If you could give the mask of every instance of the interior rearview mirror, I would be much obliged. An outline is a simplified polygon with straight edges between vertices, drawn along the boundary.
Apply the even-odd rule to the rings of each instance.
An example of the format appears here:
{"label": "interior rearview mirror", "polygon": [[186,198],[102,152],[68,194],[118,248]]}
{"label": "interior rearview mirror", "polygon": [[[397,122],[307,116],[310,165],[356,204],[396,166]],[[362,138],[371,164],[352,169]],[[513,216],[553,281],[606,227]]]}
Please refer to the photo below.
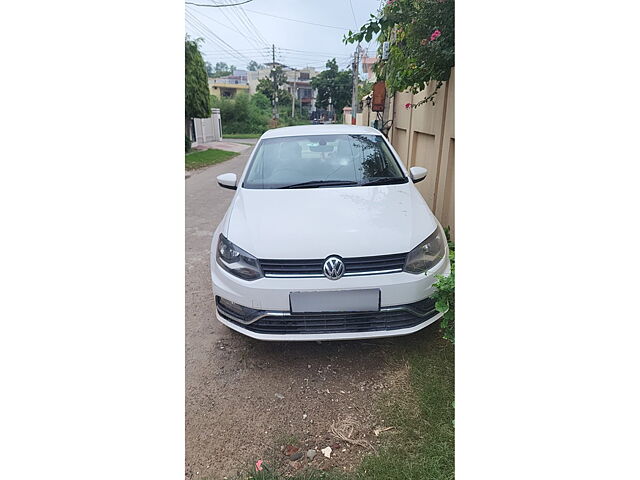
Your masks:
{"label": "interior rearview mirror", "polygon": [[415,166],[410,168],[411,178],[412,176],[413,183],[417,183],[421,181],[426,177],[427,173],[427,169],[423,167]]}
{"label": "interior rearview mirror", "polygon": [[217,180],[219,185],[224,188],[235,190],[237,189],[237,175],[233,173],[225,173],[217,176]]}

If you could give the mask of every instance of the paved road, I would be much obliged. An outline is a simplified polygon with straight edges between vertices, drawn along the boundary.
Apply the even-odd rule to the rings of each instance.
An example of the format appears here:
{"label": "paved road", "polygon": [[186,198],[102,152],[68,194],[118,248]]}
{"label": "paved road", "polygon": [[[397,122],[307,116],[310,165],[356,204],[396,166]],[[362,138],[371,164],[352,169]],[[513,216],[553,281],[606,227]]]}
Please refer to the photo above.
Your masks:
{"label": "paved road", "polygon": [[[383,421],[377,408],[379,396],[386,391],[400,388],[406,381],[406,368],[400,363],[390,364],[388,359],[422,337],[433,336],[437,329],[433,327],[411,337],[361,342],[289,343],[258,342],[229,330],[215,319],[214,302],[209,271],[209,252],[212,234],[227,209],[234,192],[217,186],[216,175],[228,172],[240,174],[252,149],[248,149],[233,159],[192,173],[186,180],[186,467],[186,478],[230,478],[259,459],[269,460],[287,471],[303,467],[300,462],[289,463],[279,449],[281,445],[293,442],[304,449],[315,448],[320,449],[337,442],[330,432],[331,424],[351,420],[356,426],[354,437],[373,438],[372,429]],[[311,464],[317,468],[354,468],[367,449],[342,443],[341,448],[328,460],[319,453]]]}

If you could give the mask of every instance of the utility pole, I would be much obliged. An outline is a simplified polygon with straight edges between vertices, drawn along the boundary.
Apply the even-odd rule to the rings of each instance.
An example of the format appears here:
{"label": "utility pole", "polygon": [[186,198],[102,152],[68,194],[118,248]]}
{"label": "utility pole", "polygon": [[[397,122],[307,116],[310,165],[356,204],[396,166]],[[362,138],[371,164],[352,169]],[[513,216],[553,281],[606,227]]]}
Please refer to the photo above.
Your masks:
{"label": "utility pole", "polygon": [[359,42],[354,53],[354,58],[352,67],[353,77],[352,100],[351,124],[354,125],[356,124],[357,110],[358,72],[359,70],[358,66],[359,60],[360,47]]}
{"label": "utility pole", "polygon": [[274,88],[273,108],[272,112],[273,118],[276,122],[277,127],[278,109],[278,89],[276,77],[275,56],[275,46],[276,45],[272,44],[272,72]]}
{"label": "utility pole", "polygon": [[294,78],[292,94],[292,118],[294,118],[295,114],[295,107],[296,87],[296,83],[297,71],[298,70],[294,69]]}

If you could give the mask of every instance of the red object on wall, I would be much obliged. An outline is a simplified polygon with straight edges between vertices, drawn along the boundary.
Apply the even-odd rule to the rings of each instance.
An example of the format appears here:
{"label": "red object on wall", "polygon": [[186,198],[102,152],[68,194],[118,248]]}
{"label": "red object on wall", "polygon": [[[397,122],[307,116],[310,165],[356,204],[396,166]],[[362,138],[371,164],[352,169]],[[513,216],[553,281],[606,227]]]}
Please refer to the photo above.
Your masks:
{"label": "red object on wall", "polygon": [[375,112],[380,112],[384,111],[384,107],[386,95],[386,86],[384,81],[378,81],[373,85],[372,94],[371,110]]}

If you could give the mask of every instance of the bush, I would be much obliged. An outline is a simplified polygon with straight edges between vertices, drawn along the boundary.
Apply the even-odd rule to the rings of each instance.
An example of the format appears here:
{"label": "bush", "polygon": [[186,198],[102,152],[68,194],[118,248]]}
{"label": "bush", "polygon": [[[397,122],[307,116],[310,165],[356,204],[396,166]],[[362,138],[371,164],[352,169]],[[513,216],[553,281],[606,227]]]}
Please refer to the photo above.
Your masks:
{"label": "bush", "polygon": [[420,1],[412,0],[388,0],[377,16],[372,18],[356,32],[350,32],[344,37],[345,42],[354,43],[363,41],[368,43],[375,35],[379,44],[378,53],[381,57],[384,42],[389,41],[389,55],[387,60],[381,60],[373,66],[378,80],[384,80],[391,94],[409,89],[414,94],[425,88],[430,81],[437,81],[434,92],[413,106],[417,106],[428,101],[434,102],[434,96],[443,82],[448,80],[452,68],[455,64],[455,31],[454,24],[455,0]]}
{"label": "bush", "polygon": [[192,143],[189,137],[187,136],[185,136],[185,153],[189,153],[190,152]]}
{"label": "bush", "polygon": [[215,96],[210,96],[210,103],[212,108],[219,108],[221,117],[223,138],[225,133],[235,134],[236,133],[253,133],[260,134],[267,130],[269,121],[271,114],[269,102],[264,95],[257,93],[251,96],[245,93],[241,93],[232,98],[224,98],[220,99]]}
{"label": "bush", "polygon": [[451,265],[451,273],[447,277],[439,275],[438,279],[434,285],[436,291],[432,297],[436,301],[435,306],[436,310],[445,314],[441,317],[440,328],[444,338],[455,344],[455,247],[454,242],[450,241],[449,227],[445,231],[448,242],[449,250],[449,257]]}

